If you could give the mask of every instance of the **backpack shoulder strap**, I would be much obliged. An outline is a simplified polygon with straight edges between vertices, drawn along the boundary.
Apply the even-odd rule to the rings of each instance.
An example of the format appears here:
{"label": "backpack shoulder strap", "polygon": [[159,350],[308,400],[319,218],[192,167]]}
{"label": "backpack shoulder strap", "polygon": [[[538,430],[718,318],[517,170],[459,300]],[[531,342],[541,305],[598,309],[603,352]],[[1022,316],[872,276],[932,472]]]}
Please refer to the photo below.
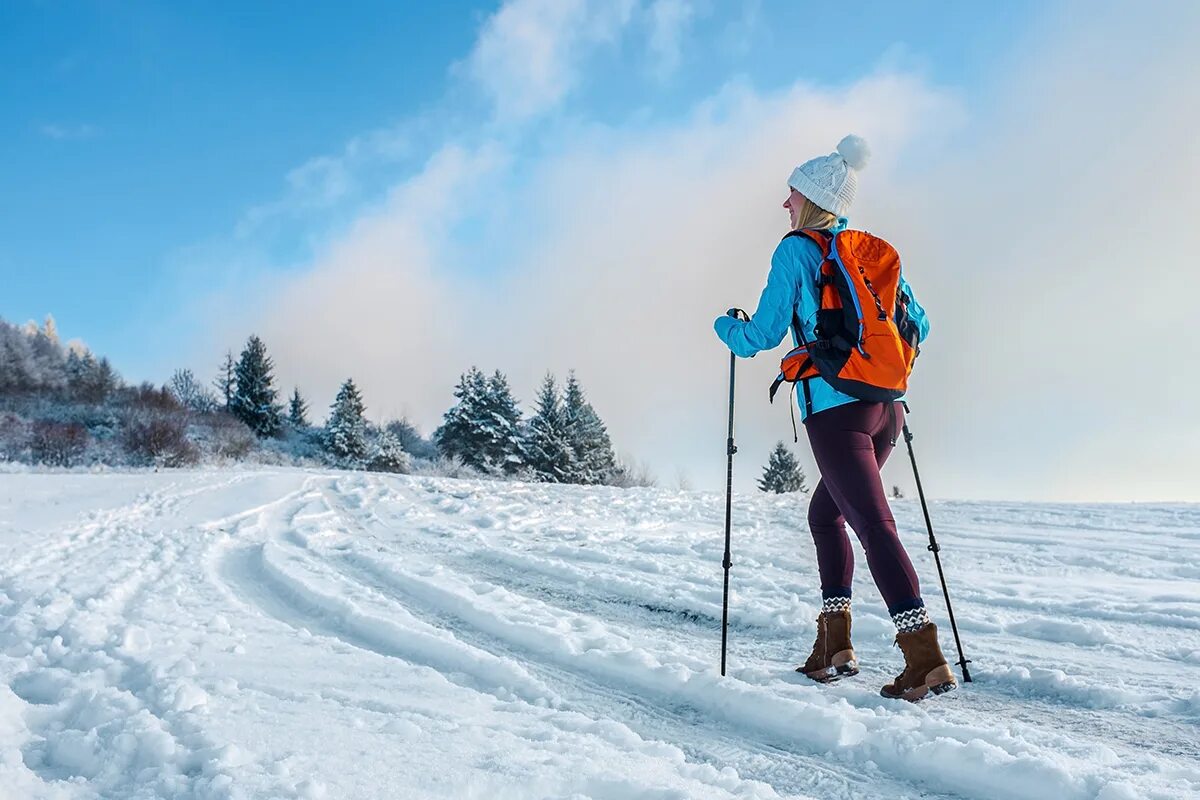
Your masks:
{"label": "backpack shoulder strap", "polygon": [[806,238],[816,243],[821,250],[822,256],[827,258],[829,254],[830,248],[834,235],[829,233],[828,231],[805,228],[791,231],[782,238],[785,240],[790,237],[801,237]]}
{"label": "backpack shoulder strap", "polygon": [[[804,228],[788,232],[781,241],[791,237],[802,237],[815,242],[820,249],[823,261],[829,258],[833,241],[836,235],[828,231],[808,228]],[[793,307],[792,320],[792,326],[798,344],[807,346],[807,341],[804,335],[802,323],[795,307]],[[807,415],[812,415],[812,401],[808,379],[801,379],[806,405],[806,411]],[[774,386],[771,394],[773,399],[775,387]],[[821,273],[818,269],[818,279]]]}

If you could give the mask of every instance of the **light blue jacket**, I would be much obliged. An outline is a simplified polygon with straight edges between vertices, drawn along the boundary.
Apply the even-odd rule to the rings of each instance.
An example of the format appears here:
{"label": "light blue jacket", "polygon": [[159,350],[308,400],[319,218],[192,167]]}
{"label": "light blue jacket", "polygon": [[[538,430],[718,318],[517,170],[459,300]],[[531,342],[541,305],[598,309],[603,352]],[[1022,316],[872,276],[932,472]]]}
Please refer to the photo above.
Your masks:
{"label": "light blue jacket", "polygon": [[[714,327],[721,340],[739,357],[748,358],[759,352],[777,347],[791,329],[794,309],[800,320],[806,341],[815,341],[816,312],[819,306],[816,281],[823,257],[817,244],[806,237],[791,236],[781,240],[772,257],[770,271],[756,310],[748,323],[726,315],[716,319]],[[822,378],[817,377],[809,381],[813,413],[856,401],[854,397],[838,391]],[[930,327],[924,310],[918,303],[902,272],[899,289],[909,298],[908,313],[919,329],[919,341],[924,341]],[[795,391],[803,420],[807,415],[802,392]],[[840,220],[835,232],[845,229],[845,220]],[[800,344],[792,331],[793,346]]]}

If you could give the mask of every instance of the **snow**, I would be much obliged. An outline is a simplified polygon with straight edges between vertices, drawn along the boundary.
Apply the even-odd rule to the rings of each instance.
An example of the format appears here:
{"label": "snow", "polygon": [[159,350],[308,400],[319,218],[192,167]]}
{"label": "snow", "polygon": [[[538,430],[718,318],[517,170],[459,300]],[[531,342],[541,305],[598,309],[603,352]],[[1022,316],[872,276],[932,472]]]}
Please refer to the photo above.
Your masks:
{"label": "snow", "polygon": [[[0,798],[654,798],[1200,798],[1200,589],[1200,507],[1181,505],[1051,505],[945,502],[932,510],[975,683],[917,706],[882,699],[877,689],[901,668],[890,621],[860,559],[853,633],[863,673],[833,685],[813,685],[791,671],[807,654],[820,598],[801,496],[735,496],[729,675],[718,675],[724,497],[700,492],[532,484],[292,469],[88,473],[7,471],[0,478]],[[893,503],[948,654],[954,648],[917,504]]]}

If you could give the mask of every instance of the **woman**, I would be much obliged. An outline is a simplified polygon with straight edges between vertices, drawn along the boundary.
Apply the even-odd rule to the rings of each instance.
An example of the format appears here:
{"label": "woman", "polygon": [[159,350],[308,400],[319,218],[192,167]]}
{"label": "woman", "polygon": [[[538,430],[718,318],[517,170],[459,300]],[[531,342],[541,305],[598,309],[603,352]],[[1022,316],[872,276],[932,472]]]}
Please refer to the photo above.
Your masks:
{"label": "woman", "polygon": [[[845,527],[849,521],[863,547],[871,573],[897,628],[896,640],[905,656],[905,671],[880,691],[886,697],[918,700],[930,691],[938,693],[955,688],[955,679],[939,647],[936,628],[927,614],[914,568],[898,536],[879,472],[895,445],[905,414],[901,402],[869,402],[841,392],[820,376],[805,381],[804,402],[798,403],[821,478],[810,498],[808,521],[816,548],[823,600],[813,652],[798,670],[818,682],[859,672],[850,638],[853,553]],[[809,235],[789,235],[777,246],[757,310],[748,322],[726,315],[715,320],[716,333],[738,357],[747,357],[778,346],[797,320],[804,343],[817,341],[818,277],[826,257],[820,245]],[[857,189],[857,171],[864,167],[870,152],[861,137],[846,136],[833,154],[812,159],[796,168],[788,181],[790,193],[783,206],[788,210],[793,231],[814,230],[833,236],[847,228],[847,214]],[[902,275],[890,294],[900,293],[920,341],[929,332],[925,314]]]}

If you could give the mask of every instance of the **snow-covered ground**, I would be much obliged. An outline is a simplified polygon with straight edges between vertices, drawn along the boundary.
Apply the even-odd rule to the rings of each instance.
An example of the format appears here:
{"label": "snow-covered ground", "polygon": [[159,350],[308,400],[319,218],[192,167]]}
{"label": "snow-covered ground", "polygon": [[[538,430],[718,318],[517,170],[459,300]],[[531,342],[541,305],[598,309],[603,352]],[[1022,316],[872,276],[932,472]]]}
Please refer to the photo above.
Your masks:
{"label": "snow-covered ground", "polygon": [[[730,675],[718,677],[724,496],[694,492],[567,487],[293,470],[91,475],[0,474],[0,798],[606,798],[1096,798],[1100,800],[1200,797],[1200,507],[938,503],[932,508],[975,683],[917,706],[880,699],[877,688],[900,669],[892,628],[860,557],[854,634],[864,671],[835,685],[813,686],[790,671],[808,652],[819,593],[802,497],[736,497]],[[936,620],[946,619],[917,504],[900,500],[895,507]]]}

